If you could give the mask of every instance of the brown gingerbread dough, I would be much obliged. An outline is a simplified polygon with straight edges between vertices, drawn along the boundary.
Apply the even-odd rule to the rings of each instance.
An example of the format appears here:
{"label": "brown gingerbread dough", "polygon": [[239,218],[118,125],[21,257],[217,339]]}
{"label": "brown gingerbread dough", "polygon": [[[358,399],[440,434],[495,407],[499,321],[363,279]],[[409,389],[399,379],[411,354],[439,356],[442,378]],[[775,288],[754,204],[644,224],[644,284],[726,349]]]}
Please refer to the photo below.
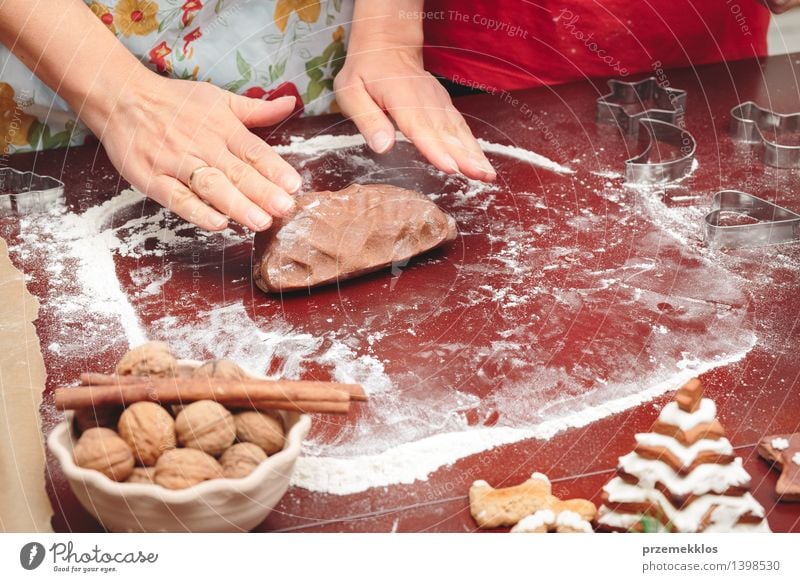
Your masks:
{"label": "brown gingerbread dough", "polygon": [[254,280],[261,289],[270,292],[292,291],[340,281],[378,270],[393,264],[405,262],[412,257],[455,239],[457,234],[455,221],[425,196],[409,190],[385,184],[354,185],[341,190],[306,193],[296,196],[298,211],[292,216],[275,222],[269,230],[256,234],[256,250],[254,266]]}

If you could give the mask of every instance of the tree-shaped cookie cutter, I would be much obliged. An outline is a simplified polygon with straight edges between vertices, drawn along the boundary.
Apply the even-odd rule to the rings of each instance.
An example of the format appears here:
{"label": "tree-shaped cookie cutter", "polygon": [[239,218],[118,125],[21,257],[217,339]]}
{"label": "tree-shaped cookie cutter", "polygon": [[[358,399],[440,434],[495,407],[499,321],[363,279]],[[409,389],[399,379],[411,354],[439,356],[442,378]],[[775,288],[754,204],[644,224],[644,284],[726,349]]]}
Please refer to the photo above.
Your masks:
{"label": "tree-shaped cookie cutter", "polygon": [[798,132],[800,128],[800,113],[786,114],[780,114],[758,106],[755,102],[749,101],[735,106],[731,111],[730,131],[733,138],[738,141],[750,144],[759,144],[763,146],[762,153],[763,162],[768,165],[779,168],[800,168],[800,146],[794,145],[783,145],[765,135],[765,131],[774,132],[776,137],[782,133]]}
{"label": "tree-shaped cookie cutter", "polygon": [[[660,86],[655,76],[634,82],[629,82],[612,79],[607,82],[611,92],[598,98],[596,103],[596,121],[600,123],[614,123],[625,133],[635,136],[638,132],[639,126],[638,120],[646,118],[659,120],[666,123],[675,124],[679,122],[685,112],[687,92],[683,90]],[[635,113],[631,114],[625,106],[638,105],[643,109]],[[645,103],[652,101],[657,107],[649,108],[644,108]]]}
{"label": "tree-shaped cookie cutter", "polygon": [[[705,216],[704,231],[706,244],[712,248],[733,248],[756,247],[795,242],[800,239],[800,215],[792,211],[756,196],[735,190],[722,190],[715,195],[711,211]],[[723,224],[726,218],[737,218],[740,224]]]}
{"label": "tree-shaped cookie cutter", "polygon": [[8,167],[0,169],[0,216],[15,214],[20,215],[50,209],[64,197],[64,183],[56,178],[40,175],[31,171],[23,172]]}
{"label": "tree-shaped cookie cutter", "polygon": [[[677,180],[689,174],[692,168],[696,146],[696,141],[690,133],[673,124],[651,118],[643,118],[638,120],[638,124],[645,128],[650,138],[650,142],[643,152],[625,161],[625,182],[636,184],[661,184]],[[679,152],[677,156],[665,161],[651,161],[654,156],[661,153],[659,144],[668,144],[673,151]]]}

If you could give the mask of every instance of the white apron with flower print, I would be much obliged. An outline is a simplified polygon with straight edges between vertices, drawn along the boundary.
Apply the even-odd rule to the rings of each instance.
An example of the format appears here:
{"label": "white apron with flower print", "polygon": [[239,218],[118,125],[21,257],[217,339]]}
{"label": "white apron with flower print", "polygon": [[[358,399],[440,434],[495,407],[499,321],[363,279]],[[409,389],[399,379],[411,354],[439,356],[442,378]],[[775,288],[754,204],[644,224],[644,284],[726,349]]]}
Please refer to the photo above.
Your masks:
{"label": "white apron with flower print", "polygon": [[[343,64],[346,39],[352,15],[352,0],[180,0],[84,0],[94,13],[143,64],[160,73],[175,78],[207,81],[234,92],[257,98],[296,95],[303,100],[305,114],[317,114],[337,110],[332,91],[333,78]],[[4,47],[0,44],[0,152],[10,153],[83,144],[89,133],[64,102],[39,80]]]}

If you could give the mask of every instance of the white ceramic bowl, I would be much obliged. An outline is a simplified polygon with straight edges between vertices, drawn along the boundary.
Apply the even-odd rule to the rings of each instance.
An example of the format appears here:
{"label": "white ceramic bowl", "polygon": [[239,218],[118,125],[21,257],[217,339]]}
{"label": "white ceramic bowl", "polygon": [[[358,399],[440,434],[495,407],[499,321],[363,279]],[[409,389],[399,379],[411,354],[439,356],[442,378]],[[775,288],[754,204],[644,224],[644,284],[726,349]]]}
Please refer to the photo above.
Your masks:
{"label": "white ceramic bowl", "polygon": [[[286,435],[285,447],[265,460],[247,477],[239,479],[218,479],[207,481],[183,490],[170,490],[154,484],[118,483],[97,471],[78,467],[74,462],[72,453],[75,439],[72,429],[72,414],[68,412],[66,420],[57,425],[47,439],[48,446],[59,462],[72,490],[84,508],[94,516],[109,530],[121,532],[174,532],[179,531],[206,532],[249,531],[262,522],[286,492],[302,442],[310,430],[311,420],[308,415],[282,411]],[[200,362],[184,360],[181,364],[191,368]]]}

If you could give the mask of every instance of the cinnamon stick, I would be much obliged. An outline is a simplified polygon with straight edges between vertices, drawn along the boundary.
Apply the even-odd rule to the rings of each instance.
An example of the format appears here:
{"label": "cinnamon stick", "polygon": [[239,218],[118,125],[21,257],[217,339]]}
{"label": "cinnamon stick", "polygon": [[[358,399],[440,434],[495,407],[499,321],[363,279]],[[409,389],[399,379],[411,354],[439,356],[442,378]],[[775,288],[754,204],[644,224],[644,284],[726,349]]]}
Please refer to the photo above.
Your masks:
{"label": "cinnamon stick", "polygon": [[61,409],[73,409],[114,404],[126,405],[139,401],[150,401],[162,403],[177,403],[201,400],[215,400],[223,404],[233,401],[322,402],[350,402],[350,394],[345,384],[301,381],[244,381],[209,378],[158,378],[141,378],[137,383],[95,386],[62,387],[55,390],[55,406]]}
{"label": "cinnamon stick", "polygon": [[252,409],[264,411],[277,410],[282,410],[306,413],[348,414],[350,407],[350,402],[308,401],[237,401],[233,400],[226,402],[226,405],[232,408]]}
{"label": "cinnamon stick", "polygon": [[[138,384],[149,379],[138,376],[122,376],[114,374],[90,373],[80,373],[80,381],[82,385],[89,386],[120,385],[125,385]],[[347,391],[350,395],[350,400],[361,401],[367,401],[367,396],[362,386],[358,384],[336,384],[337,389]],[[249,379],[247,382],[272,384],[277,381]],[[331,385],[334,383],[319,382],[320,385]]]}

